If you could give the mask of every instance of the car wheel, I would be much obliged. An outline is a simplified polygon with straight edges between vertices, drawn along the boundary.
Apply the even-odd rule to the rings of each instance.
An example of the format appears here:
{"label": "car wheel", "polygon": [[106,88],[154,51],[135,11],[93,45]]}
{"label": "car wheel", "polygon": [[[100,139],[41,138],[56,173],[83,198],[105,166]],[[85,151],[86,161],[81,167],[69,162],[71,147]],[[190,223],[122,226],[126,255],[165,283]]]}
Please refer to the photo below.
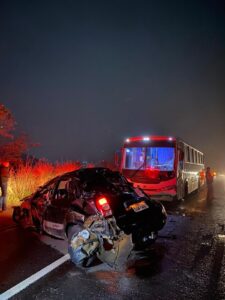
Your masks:
{"label": "car wheel", "polygon": [[19,222],[20,224],[21,216],[21,208],[19,207],[14,207],[13,212],[12,218],[14,222],[18,224]]}
{"label": "car wheel", "polygon": [[68,227],[67,233],[68,241],[68,250],[71,257],[71,259],[77,266],[82,267],[89,267],[95,262],[96,258],[96,254],[94,254],[89,257],[85,257],[83,254],[82,250],[78,250],[78,252],[74,251],[71,246],[71,241],[74,235],[76,236],[78,233],[84,229],[82,225],[80,224],[75,224],[77,225],[72,225]]}
{"label": "car wheel", "polygon": [[81,224],[74,224],[76,225],[72,225],[68,227],[67,232],[68,242],[70,243],[72,238],[74,234],[78,234],[83,228]]}

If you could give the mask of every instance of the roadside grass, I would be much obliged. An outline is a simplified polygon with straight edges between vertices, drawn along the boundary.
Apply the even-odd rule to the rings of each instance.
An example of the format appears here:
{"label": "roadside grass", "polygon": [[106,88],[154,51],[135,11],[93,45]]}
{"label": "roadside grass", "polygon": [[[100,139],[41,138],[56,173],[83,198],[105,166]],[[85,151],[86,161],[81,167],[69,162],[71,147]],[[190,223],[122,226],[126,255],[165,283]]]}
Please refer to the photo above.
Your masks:
{"label": "roadside grass", "polygon": [[17,169],[10,169],[10,175],[8,187],[7,205],[9,206],[18,205],[20,200],[29,195],[33,193],[37,188],[53,178],[64,173],[72,171],[80,168],[81,166],[79,162],[65,162],[53,164],[45,161],[41,161],[35,164],[31,161],[27,161],[25,164],[21,164]]}

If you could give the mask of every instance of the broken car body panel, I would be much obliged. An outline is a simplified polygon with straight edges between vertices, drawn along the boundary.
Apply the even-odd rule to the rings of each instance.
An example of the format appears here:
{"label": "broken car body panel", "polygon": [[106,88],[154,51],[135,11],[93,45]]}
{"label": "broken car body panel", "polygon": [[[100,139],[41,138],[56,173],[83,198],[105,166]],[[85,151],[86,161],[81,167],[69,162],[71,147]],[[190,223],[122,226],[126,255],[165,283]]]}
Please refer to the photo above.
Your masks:
{"label": "broken car body panel", "polygon": [[165,224],[166,220],[166,214],[163,205],[156,201],[149,198],[142,190],[135,188],[127,181],[125,177],[118,172],[114,172],[105,168],[85,168],[59,176],[53,179],[41,187],[33,194],[23,200],[20,208],[14,209],[14,220],[25,224],[25,227],[32,226],[53,236],[63,239],[67,238],[68,228],[76,224],[80,224],[83,228],[88,218],[101,215],[108,222],[111,232],[104,235],[112,235],[116,236],[122,231],[133,236],[133,241],[155,240],[157,233]]}

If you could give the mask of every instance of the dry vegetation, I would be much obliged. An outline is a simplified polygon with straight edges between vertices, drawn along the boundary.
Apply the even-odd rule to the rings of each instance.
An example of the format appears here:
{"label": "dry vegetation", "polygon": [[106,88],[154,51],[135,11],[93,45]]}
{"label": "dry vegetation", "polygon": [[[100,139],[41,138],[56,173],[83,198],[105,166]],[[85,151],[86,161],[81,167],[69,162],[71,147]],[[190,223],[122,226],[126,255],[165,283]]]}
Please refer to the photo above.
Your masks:
{"label": "dry vegetation", "polygon": [[76,162],[68,162],[52,164],[47,162],[42,161],[35,164],[32,163],[32,161],[29,161],[24,164],[21,164],[16,170],[12,169],[10,171],[10,176],[8,188],[8,195],[7,202],[9,206],[16,205],[18,204],[20,200],[34,192],[38,187],[44,184],[44,183],[58,175],[80,168],[80,164]]}

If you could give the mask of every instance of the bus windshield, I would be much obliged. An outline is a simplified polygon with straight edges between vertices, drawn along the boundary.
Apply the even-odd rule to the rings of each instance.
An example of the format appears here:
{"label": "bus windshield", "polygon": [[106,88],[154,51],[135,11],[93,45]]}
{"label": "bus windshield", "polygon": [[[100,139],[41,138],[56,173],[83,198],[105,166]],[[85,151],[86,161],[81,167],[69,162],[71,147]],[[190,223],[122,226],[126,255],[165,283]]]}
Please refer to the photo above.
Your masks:
{"label": "bus windshield", "polygon": [[127,169],[134,170],[138,169],[142,170],[147,169],[156,169],[162,171],[174,171],[175,149],[172,147],[131,147],[129,148],[125,148],[125,152],[124,168]]}

